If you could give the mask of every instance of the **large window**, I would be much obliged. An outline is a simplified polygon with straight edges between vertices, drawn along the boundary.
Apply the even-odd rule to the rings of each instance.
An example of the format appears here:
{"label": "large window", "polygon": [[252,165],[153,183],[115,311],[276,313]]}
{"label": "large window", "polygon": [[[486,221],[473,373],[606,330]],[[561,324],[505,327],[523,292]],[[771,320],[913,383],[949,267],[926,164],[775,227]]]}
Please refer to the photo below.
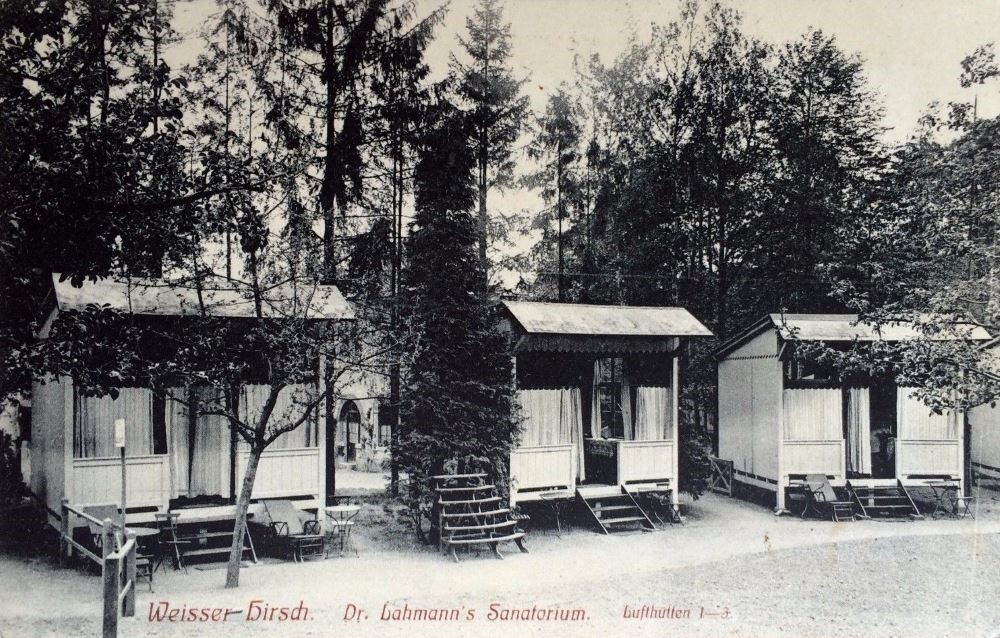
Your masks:
{"label": "large window", "polygon": [[155,397],[151,390],[143,388],[121,388],[118,397],[85,397],[78,392],[74,393],[74,458],[97,458],[118,456],[119,452],[114,443],[114,422],[119,419],[125,419],[125,447],[127,456],[136,456],[166,453],[165,403],[162,397]]}

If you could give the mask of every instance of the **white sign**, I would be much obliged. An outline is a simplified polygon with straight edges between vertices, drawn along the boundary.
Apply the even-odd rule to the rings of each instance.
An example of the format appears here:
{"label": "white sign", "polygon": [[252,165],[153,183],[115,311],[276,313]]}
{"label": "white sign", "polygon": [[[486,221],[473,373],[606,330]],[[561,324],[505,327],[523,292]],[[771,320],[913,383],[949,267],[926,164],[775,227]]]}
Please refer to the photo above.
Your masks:
{"label": "white sign", "polygon": [[114,433],[115,447],[121,448],[125,448],[125,419],[119,418],[114,421]]}

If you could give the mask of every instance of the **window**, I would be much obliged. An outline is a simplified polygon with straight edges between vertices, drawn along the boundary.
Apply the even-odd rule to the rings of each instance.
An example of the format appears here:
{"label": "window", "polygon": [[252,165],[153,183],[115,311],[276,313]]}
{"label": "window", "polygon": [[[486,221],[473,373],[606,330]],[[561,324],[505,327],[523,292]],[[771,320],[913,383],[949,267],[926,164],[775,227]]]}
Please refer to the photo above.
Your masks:
{"label": "window", "polygon": [[600,409],[602,435],[606,438],[624,438],[625,434],[622,407],[622,392],[623,360],[619,357],[603,359],[600,362],[600,379],[597,387]]}
{"label": "window", "polygon": [[77,391],[74,395],[74,458],[97,458],[118,456],[119,452],[114,443],[114,424],[117,419],[125,419],[125,447],[127,456],[137,456],[166,453],[165,402],[162,397],[157,400],[151,390],[144,388],[120,388],[118,397],[86,397]]}
{"label": "window", "polygon": [[387,401],[380,401],[378,407],[378,425],[379,429],[378,436],[378,444],[385,446],[390,444],[392,428],[395,424],[395,412],[391,404]]}
{"label": "window", "polygon": [[360,441],[360,427],[361,421],[359,409],[354,401],[346,400],[342,406],[339,417],[338,438],[338,455],[343,456],[347,462],[355,460],[357,446]]}

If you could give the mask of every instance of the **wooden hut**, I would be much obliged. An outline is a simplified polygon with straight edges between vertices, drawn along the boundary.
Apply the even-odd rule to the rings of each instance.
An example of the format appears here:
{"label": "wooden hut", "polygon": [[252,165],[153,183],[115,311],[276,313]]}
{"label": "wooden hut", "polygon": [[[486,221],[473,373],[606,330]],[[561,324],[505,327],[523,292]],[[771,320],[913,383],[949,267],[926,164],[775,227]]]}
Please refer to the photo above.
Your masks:
{"label": "wooden hut", "polygon": [[508,301],[506,327],[512,340],[517,392],[524,420],[520,444],[511,455],[511,503],[537,500],[553,493],[580,497],[584,502],[602,495],[621,495],[624,488],[654,487],[669,493],[677,503],[679,358],[686,338],[711,336],[711,332],[685,309],[668,307],[632,307]]}
{"label": "wooden hut", "polygon": [[[724,344],[716,354],[718,362],[719,458],[733,463],[734,481],[775,493],[777,509],[786,508],[786,491],[810,474],[826,474],[835,488],[849,483],[871,495],[882,488],[895,490],[901,496],[909,486],[925,486],[929,480],[952,480],[964,488],[962,415],[954,413],[936,414],[914,396],[911,388],[898,387],[891,378],[850,378],[840,381],[837,371],[792,355],[799,342],[821,342],[830,347],[848,347],[855,342],[900,341],[922,337],[913,326],[901,323],[877,327],[858,322],[857,315],[771,314]],[[983,329],[973,330],[971,338],[982,341],[990,338]]]}
{"label": "wooden hut", "polygon": [[[185,506],[185,519],[231,516],[249,454],[244,442],[233,434],[224,416],[198,415],[183,402],[167,398],[209,392],[200,388],[174,388],[165,394],[155,394],[149,387],[121,387],[117,398],[84,396],[67,376],[33,383],[30,448],[32,461],[30,488],[55,516],[64,497],[76,508],[119,502],[121,489],[119,448],[114,447],[114,420],[126,419],[126,479],[129,522],[153,521],[156,513]],[[194,289],[167,285],[163,281],[146,280],[85,282],[79,289],[54,275],[51,310],[38,335],[46,339],[58,314],[70,310],[83,310],[91,303],[134,315],[137,321],[172,321],[198,312],[202,301],[212,315],[231,320],[255,320],[254,303],[238,290],[219,288],[203,291],[200,303]],[[280,436],[263,454],[257,471],[253,498],[290,497],[302,508],[324,507],[328,440],[333,441],[320,409],[296,430]],[[353,319],[353,309],[335,286],[317,286],[304,290],[280,287],[269,291],[265,311],[266,320],[287,316],[285,302],[302,302],[296,316],[318,321]],[[279,395],[273,418],[289,416],[302,409],[300,396],[316,395],[316,381],[286,387]],[[267,385],[249,383],[240,390],[240,409],[249,419],[263,404],[269,389]]]}
{"label": "wooden hut", "polygon": [[[996,405],[985,403],[969,410],[968,415],[970,440],[969,447],[971,469],[975,478],[993,485],[1000,485],[1000,404]],[[994,340],[984,347],[988,353],[986,374],[992,375],[996,379],[1000,379],[1000,340]]]}

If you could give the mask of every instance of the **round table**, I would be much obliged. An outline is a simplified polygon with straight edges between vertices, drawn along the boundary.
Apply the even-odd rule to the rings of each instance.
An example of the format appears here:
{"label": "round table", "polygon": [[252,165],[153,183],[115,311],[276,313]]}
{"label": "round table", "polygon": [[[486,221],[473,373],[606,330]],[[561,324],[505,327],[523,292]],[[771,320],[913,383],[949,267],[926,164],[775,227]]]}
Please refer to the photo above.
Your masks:
{"label": "round table", "polygon": [[[357,556],[357,551],[350,542],[351,531],[354,525],[353,519],[360,511],[360,506],[356,505],[337,505],[324,508],[328,523],[336,529],[340,540],[340,556],[344,555],[345,546],[351,548]],[[328,540],[332,541],[332,537]]]}

